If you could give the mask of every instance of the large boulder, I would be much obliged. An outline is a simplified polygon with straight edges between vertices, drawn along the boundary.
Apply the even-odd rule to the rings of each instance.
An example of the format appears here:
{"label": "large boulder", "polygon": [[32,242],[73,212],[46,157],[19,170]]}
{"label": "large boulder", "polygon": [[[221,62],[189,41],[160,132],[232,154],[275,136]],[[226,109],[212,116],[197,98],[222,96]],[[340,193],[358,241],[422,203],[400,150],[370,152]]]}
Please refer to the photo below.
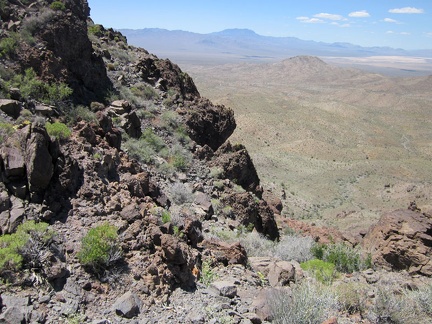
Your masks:
{"label": "large boulder", "polygon": [[248,192],[241,193],[233,193],[225,195],[221,200],[223,205],[232,207],[234,218],[246,227],[253,223],[255,229],[266,236],[270,239],[275,240],[279,238],[279,231],[272,211],[264,200],[257,200],[255,196]]}
{"label": "large boulder", "polygon": [[255,167],[249,154],[245,147],[241,144],[233,145],[229,142],[227,142],[217,150],[213,159],[210,163],[211,166],[217,167],[223,170],[220,176],[222,178],[228,178],[248,191],[254,192],[257,196],[262,197],[262,190],[259,185],[260,181]]}
{"label": "large boulder", "polygon": [[229,138],[236,128],[236,123],[234,117],[234,112],[230,109],[220,105],[213,105],[209,100],[200,98],[194,101],[190,106],[186,115],[186,124],[188,128],[188,134],[195,142],[202,146],[208,145],[212,150],[216,150]]}
{"label": "large boulder", "polygon": [[0,99],[0,110],[11,117],[17,119],[19,116],[22,108],[20,102],[15,100],[5,99]]}
{"label": "large boulder", "polygon": [[366,250],[371,252],[374,265],[389,270],[406,270],[412,273],[416,273],[432,277],[432,215],[415,210],[397,210],[383,215],[376,225],[372,226],[366,235],[363,244]]}

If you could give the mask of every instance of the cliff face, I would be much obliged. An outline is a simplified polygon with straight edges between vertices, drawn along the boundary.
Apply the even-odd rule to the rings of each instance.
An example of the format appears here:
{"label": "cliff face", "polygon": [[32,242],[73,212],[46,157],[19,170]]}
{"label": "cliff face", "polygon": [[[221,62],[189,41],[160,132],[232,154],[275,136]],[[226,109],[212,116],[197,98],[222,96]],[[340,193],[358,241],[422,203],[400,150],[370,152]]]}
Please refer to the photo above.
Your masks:
{"label": "cliff face", "polygon": [[[272,239],[277,239],[279,235],[272,210],[261,197],[262,191],[257,173],[245,147],[229,145],[228,139],[236,127],[233,111],[227,107],[214,105],[200,95],[192,79],[170,60],[162,60],[142,49],[129,46],[122,35],[88,20],[89,9],[86,0],[38,1],[11,1],[1,8],[2,26],[0,41],[2,45],[0,83],[4,99],[0,100],[0,232],[2,236],[12,234],[31,220],[37,223],[46,223],[55,234],[48,242],[37,236],[31,238],[39,252],[25,257],[19,265],[12,262],[0,263],[0,276],[12,284],[8,287],[2,286],[8,301],[21,307],[17,313],[18,321],[30,321],[40,317],[45,322],[56,322],[60,312],[65,316],[84,311],[91,318],[98,315],[101,307],[125,318],[137,316],[142,308],[140,301],[154,299],[164,300],[178,287],[188,290],[195,289],[204,264],[220,265],[237,264],[246,272],[247,254],[242,246],[225,244],[213,239],[214,232],[253,229]],[[105,224],[113,225],[118,235],[116,256],[111,255],[104,268],[84,265],[78,259],[84,237],[90,229]],[[25,87],[37,85],[49,94],[58,82],[63,82],[73,90],[70,100],[56,100],[54,107],[43,104]],[[15,295],[30,296],[32,309],[26,308]],[[133,310],[124,311],[123,306],[129,302],[138,304]],[[35,70],[35,76],[24,76],[20,76],[28,68]],[[41,287],[49,293],[43,301],[38,297]],[[11,87],[20,75],[17,88]],[[25,282],[29,287],[18,291]],[[5,50],[4,43],[14,44]]]}
{"label": "cliff face", "polygon": [[71,0],[60,2],[64,5],[60,7],[53,6],[53,1],[42,1],[10,1],[2,11],[2,21],[3,37],[13,37],[17,43],[12,56],[17,64],[15,68],[20,69],[33,68],[42,80],[49,82],[58,81],[65,81],[74,91],[74,97],[77,102],[88,103],[92,100],[103,97],[110,85],[102,58],[94,53],[91,43],[87,35],[87,21],[90,11],[86,0]]}

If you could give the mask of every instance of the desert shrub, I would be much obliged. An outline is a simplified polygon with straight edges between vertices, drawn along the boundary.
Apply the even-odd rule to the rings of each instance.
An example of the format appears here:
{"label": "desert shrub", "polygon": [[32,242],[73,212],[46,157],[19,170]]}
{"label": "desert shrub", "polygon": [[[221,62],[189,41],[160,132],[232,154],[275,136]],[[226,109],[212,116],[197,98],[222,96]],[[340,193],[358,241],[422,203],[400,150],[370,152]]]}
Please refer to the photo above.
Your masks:
{"label": "desert shrub", "polygon": [[178,115],[177,113],[173,111],[167,110],[162,113],[161,118],[163,125],[162,123],[162,127],[168,130],[172,131],[178,128]]}
{"label": "desert shrub", "polygon": [[78,252],[77,256],[81,264],[89,270],[100,275],[111,266],[117,262],[122,258],[122,251],[118,241],[117,228],[109,223],[105,223],[89,230],[87,234],[82,238],[80,251]]}
{"label": "desert shrub", "polygon": [[17,227],[16,233],[0,236],[0,272],[7,270],[18,270],[24,267],[29,267],[33,268],[41,266],[42,259],[42,255],[44,251],[44,247],[49,244],[55,233],[49,229],[47,223],[37,223],[33,221],[27,221]]}
{"label": "desert shrub", "polygon": [[23,22],[20,32],[22,39],[28,42],[32,45],[34,41],[33,35],[34,36],[38,30],[44,29],[47,24],[54,19],[56,15],[54,10],[47,8],[43,8],[37,15],[33,15],[26,18]]}
{"label": "desert shrub", "polygon": [[131,92],[136,96],[144,98],[148,100],[151,100],[159,98],[159,95],[156,90],[152,87],[148,85],[144,84],[138,84],[130,88]]}
{"label": "desert shrub", "polygon": [[73,125],[80,120],[83,120],[87,122],[94,122],[97,120],[96,115],[95,113],[91,111],[88,107],[80,105],[70,105],[70,106],[62,110],[65,114],[66,119],[69,125]]}
{"label": "desert shrub", "polygon": [[154,155],[155,157],[156,153],[153,148],[148,145],[145,141],[139,140],[132,138],[127,138],[122,144],[124,148],[128,153],[131,157],[143,163],[153,163]]}
{"label": "desert shrub", "polygon": [[45,125],[48,134],[53,137],[57,139],[63,140],[68,139],[71,135],[71,130],[63,123],[59,122],[49,123],[48,121]]}
{"label": "desert shrub", "polygon": [[395,293],[390,287],[382,286],[377,288],[374,304],[368,315],[368,319],[375,323],[393,323],[397,324],[410,323],[430,323],[430,319],[425,321],[425,315],[420,313],[419,305],[412,299],[407,297],[406,292],[400,293]]}
{"label": "desert shrub", "polygon": [[337,271],[347,273],[351,273],[357,271],[363,270],[371,266],[371,261],[370,257],[364,258],[362,257],[362,253],[360,249],[356,247],[352,247],[344,243],[335,243],[333,244],[325,245],[319,244],[313,247],[312,250],[313,255],[317,258],[334,264]]}
{"label": "desert shrub", "polygon": [[187,203],[192,201],[193,197],[193,195],[192,191],[189,187],[182,183],[178,182],[177,182],[173,184],[172,184],[169,191],[170,193],[171,198],[175,203],[179,205]]}
{"label": "desert shrub", "polygon": [[0,142],[2,142],[9,136],[14,132],[14,129],[12,124],[5,122],[0,122]]}
{"label": "desert shrub", "polygon": [[311,251],[311,247],[314,245],[314,241],[312,237],[307,236],[289,235],[285,235],[275,246],[274,254],[275,256],[287,261],[294,260],[300,263],[309,260],[313,258]]}
{"label": "desert shrub", "polygon": [[331,284],[336,277],[337,273],[335,269],[335,265],[329,262],[317,259],[313,259],[308,261],[301,263],[301,268],[306,271],[307,271],[317,280],[322,283],[327,284]]}
{"label": "desert shrub", "polygon": [[428,285],[423,286],[416,290],[409,291],[408,293],[408,297],[414,300],[415,300],[416,304],[420,307],[421,311],[425,313],[429,316],[432,316],[432,284],[428,284]]}
{"label": "desert shrub", "polygon": [[53,10],[64,11],[66,10],[66,7],[64,3],[60,1],[55,1],[51,3],[50,8],[51,9]]}
{"label": "desert shrub", "polygon": [[204,261],[203,261],[201,269],[200,277],[199,281],[205,285],[208,286],[217,278],[217,274],[215,272],[212,267],[212,263],[210,261],[206,260]]}
{"label": "desert shrub", "polygon": [[0,40],[0,58],[4,56],[9,56],[15,53],[17,45],[17,40],[11,37],[7,37],[9,38],[4,38]]}
{"label": "desert shrub", "polygon": [[192,159],[190,152],[185,150],[179,145],[174,145],[170,150],[170,155],[168,158],[168,162],[177,170],[182,171],[186,171],[190,164]]}
{"label": "desert shrub", "polygon": [[242,245],[246,250],[248,256],[256,257],[271,256],[273,255],[274,247],[275,243],[267,239],[262,235],[256,232],[252,232],[238,238]]}
{"label": "desert shrub", "polygon": [[338,298],[340,305],[341,311],[351,314],[358,313],[363,314],[366,310],[367,305],[366,301],[367,297],[367,284],[362,284],[358,282],[341,282],[333,289]]}
{"label": "desert shrub", "polygon": [[165,210],[163,210],[161,216],[162,223],[167,223],[171,221],[171,216],[169,212]]}
{"label": "desert shrub", "polygon": [[284,290],[272,290],[267,297],[267,301],[274,323],[279,324],[319,324],[326,320],[337,312],[338,308],[337,298],[328,287],[316,283],[304,282],[295,286],[291,292]]}
{"label": "desert shrub", "polygon": [[19,74],[15,75],[12,80],[8,81],[8,87],[16,87],[20,89],[21,94],[23,98],[27,99],[33,99],[41,101],[45,103],[52,104],[56,104],[68,98],[72,93],[72,89],[68,87],[65,83],[46,83],[38,79],[34,69],[28,68],[23,75]]}
{"label": "desert shrub", "polygon": [[101,36],[103,36],[102,27],[102,25],[98,24],[94,24],[89,26],[88,27],[88,33],[92,35]]}
{"label": "desert shrub", "polygon": [[143,133],[140,139],[141,140],[145,142],[153,149],[157,152],[159,152],[166,147],[165,143],[161,137],[160,137],[156,134],[154,132],[151,128],[146,128]]}

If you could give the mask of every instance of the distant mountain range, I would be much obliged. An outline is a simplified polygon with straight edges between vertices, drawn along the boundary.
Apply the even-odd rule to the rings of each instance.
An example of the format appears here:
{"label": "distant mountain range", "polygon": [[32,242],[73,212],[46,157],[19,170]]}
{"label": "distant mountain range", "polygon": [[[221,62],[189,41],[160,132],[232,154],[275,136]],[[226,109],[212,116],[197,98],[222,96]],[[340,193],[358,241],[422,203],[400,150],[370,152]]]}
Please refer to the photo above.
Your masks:
{"label": "distant mountain range", "polygon": [[411,51],[386,47],[364,47],[348,43],[328,43],[304,40],[293,37],[272,37],[259,35],[248,29],[229,29],[214,33],[202,34],[177,30],[172,31],[163,29],[151,28],[137,30],[125,29],[120,30],[128,39],[130,44],[144,48],[161,57],[167,57],[177,60],[198,59],[196,58],[226,61],[250,60],[271,61],[299,55],[311,55],[323,57],[357,57],[380,56],[411,56],[432,57],[432,49],[418,50]]}

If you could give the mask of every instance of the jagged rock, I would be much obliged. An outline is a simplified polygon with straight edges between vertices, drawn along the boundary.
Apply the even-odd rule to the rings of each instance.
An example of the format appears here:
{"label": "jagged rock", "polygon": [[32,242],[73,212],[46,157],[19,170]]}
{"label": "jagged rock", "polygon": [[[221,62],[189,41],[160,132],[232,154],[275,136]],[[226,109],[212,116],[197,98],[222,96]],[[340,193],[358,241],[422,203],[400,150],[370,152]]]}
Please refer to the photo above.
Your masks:
{"label": "jagged rock", "polygon": [[243,145],[239,144],[233,146],[230,142],[227,142],[219,148],[215,153],[215,157],[209,165],[220,168],[223,171],[220,177],[229,179],[233,181],[244,188],[245,190],[253,192],[257,194],[257,196],[261,197],[262,191],[259,186],[260,180],[257,173],[250,156],[246,149]]}
{"label": "jagged rock", "polygon": [[163,251],[163,255],[166,260],[170,263],[182,265],[187,263],[190,257],[187,245],[183,242],[179,241],[176,237],[168,234],[163,234],[161,237],[161,246]]}
{"label": "jagged rock", "polygon": [[229,138],[236,128],[236,123],[234,118],[234,114],[232,110],[223,106],[214,105],[209,101],[204,99],[200,99],[192,103],[186,116],[186,124],[188,128],[188,134],[195,142],[202,146],[208,145],[214,152]]}
{"label": "jagged rock", "polygon": [[151,84],[161,90],[166,91],[170,89],[174,90],[177,94],[181,95],[183,99],[192,100],[200,96],[198,91],[193,81],[189,75],[182,72],[178,66],[167,59],[158,59],[157,57],[146,54],[136,65],[136,71],[144,81]]}
{"label": "jagged rock", "polygon": [[195,195],[194,199],[194,203],[197,207],[196,213],[200,215],[203,215],[202,219],[206,219],[206,220],[210,219],[214,212],[213,206],[210,197],[204,193],[198,191]]}
{"label": "jagged rock", "polygon": [[257,315],[262,321],[267,321],[271,322],[273,319],[270,308],[268,304],[268,300],[269,300],[271,295],[275,292],[275,288],[270,288],[268,289],[262,289],[255,298],[251,306],[251,308]]}
{"label": "jagged rock", "polygon": [[122,181],[127,184],[129,190],[132,196],[142,198],[149,194],[150,190],[150,181],[149,174],[146,172],[139,172],[141,173],[131,175],[127,173],[122,176]]}
{"label": "jagged rock", "polygon": [[225,242],[214,240],[206,240],[201,243],[203,247],[207,252],[208,254],[213,256],[216,260],[226,266],[230,264],[240,264],[246,267],[248,258],[246,251],[243,246],[239,243],[235,243],[231,244]]}
{"label": "jagged rock", "polygon": [[96,134],[93,129],[89,124],[85,123],[82,123],[78,125],[77,124],[76,128],[79,129],[79,136],[85,138],[87,142],[93,145],[96,145],[97,143]]}
{"label": "jagged rock", "polygon": [[44,105],[36,105],[35,108],[35,114],[38,115],[46,117],[50,117],[56,115],[58,115],[54,108],[55,107]]}
{"label": "jagged rock", "polygon": [[17,323],[28,323],[30,315],[31,309],[29,306],[30,305],[29,298],[10,295],[8,294],[2,294],[1,296],[3,300],[2,302],[3,310],[0,314],[0,323],[14,324]]}
{"label": "jagged rock", "polygon": [[135,294],[129,291],[117,299],[113,307],[114,312],[118,315],[129,319],[135,317],[141,313],[143,304],[140,298]]}
{"label": "jagged rock", "polygon": [[26,167],[29,186],[30,191],[37,191],[46,189],[50,181],[54,171],[52,157],[49,151],[49,146],[50,142],[48,134],[46,132],[45,128],[37,128],[35,127],[32,132],[26,146]]}
{"label": "jagged rock", "polygon": [[232,207],[233,214],[236,220],[246,227],[253,223],[256,230],[273,240],[277,239],[279,236],[278,228],[272,212],[266,203],[262,200],[257,200],[250,192],[245,192],[243,193],[234,193],[228,194],[224,197],[221,200],[224,205]]}
{"label": "jagged rock", "polygon": [[195,219],[188,218],[185,220],[184,227],[184,232],[186,235],[189,244],[193,247],[197,247],[197,244],[203,241],[204,238],[202,232],[202,224],[199,220]]}
{"label": "jagged rock", "polygon": [[372,253],[372,260],[374,265],[389,270],[407,270],[411,273],[416,273],[432,277],[432,215],[411,210],[397,210],[383,215],[376,225],[372,226],[366,235],[363,242],[364,248]]}
{"label": "jagged rock", "polygon": [[4,190],[0,192],[0,212],[8,211],[11,206],[11,202],[8,193]]}
{"label": "jagged rock", "polygon": [[129,102],[125,100],[115,100],[117,101],[113,101],[108,109],[109,112],[113,112],[114,114],[119,116],[130,112],[132,108]]}
{"label": "jagged rock", "polygon": [[10,179],[17,178],[21,178],[25,176],[25,161],[23,153],[19,147],[11,146],[13,147],[4,147],[2,151],[2,157],[4,165],[5,176]]}
{"label": "jagged rock", "polygon": [[0,99],[0,110],[4,112],[6,114],[15,119],[17,119],[19,116],[22,109],[22,108],[19,101],[15,100],[7,99]]}
{"label": "jagged rock", "polygon": [[277,197],[274,193],[268,190],[265,190],[263,193],[263,198],[267,203],[270,208],[273,212],[275,214],[276,214],[280,215],[282,211],[283,207],[283,205],[281,199]]}
{"label": "jagged rock", "polygon": [[122,127],[126,132],[128,135],[134,138],[140,138],[142,134],[141,127],[141,123],[136,113],[136,111],[133,111],[124,116],[125,118],[125,122],[122,126]]}
{"label": "jagged rock", "polygon": [[226,281],[216,281],[211,283],[210,288],[216,290],[221,296],[230,298],[234,298],[237,294],[237,288],[233,283]]}
{"label": "jagged rock", "polygon": [[272,287],[285,286],[289,285],[291,282],[295,282],[299,280],[303,277],[303,271],[302,271],[299,263],[294,261],[290,261],[290,262],[277,259],[270,258],[264,257],[250,257],[249,260],[251,266],[255,271],[260,272],[267,277],[269,283]]}

